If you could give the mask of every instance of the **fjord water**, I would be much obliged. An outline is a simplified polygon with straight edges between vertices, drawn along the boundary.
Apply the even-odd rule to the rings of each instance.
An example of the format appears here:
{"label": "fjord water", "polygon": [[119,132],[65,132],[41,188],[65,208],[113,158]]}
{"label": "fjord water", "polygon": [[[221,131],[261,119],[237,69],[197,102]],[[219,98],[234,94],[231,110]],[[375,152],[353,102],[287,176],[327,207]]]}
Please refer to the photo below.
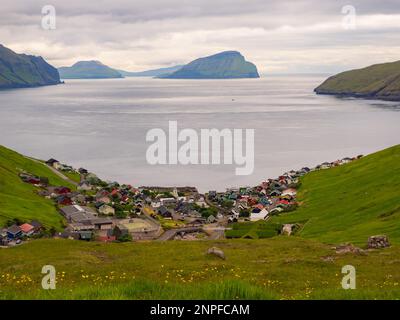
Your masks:
{"label": "fjord water", "polygon": [[[0,143],[23,154],[42,159],[53,157],[75,167],[84,167],[107,180],[114,180],[135,185],[196,186],[202,191],[244,185],[254,185],[269,177],[274,177],[290,169],[295,169],[345,157],[370,153],[400,143],[400,103],[369,100],[341,99],[330,96],[315,95],[312,90],[325,79],[325,75],[289,75],[285,76],[269,76],[258,79],[220,80],[175,80],[140,78],[97,80],[68,80],[64,85],[0,91]],[[150,144],[145,139],[147,131],[153,128],[167,129],[170,120],[177,121],[179,129],[190,128],[197,130],[204,128],[255,129],[255,168],[253,174],[248,176],[235,176],[235,165],[165,165],[153,166],[146,163],[146,149]]]}

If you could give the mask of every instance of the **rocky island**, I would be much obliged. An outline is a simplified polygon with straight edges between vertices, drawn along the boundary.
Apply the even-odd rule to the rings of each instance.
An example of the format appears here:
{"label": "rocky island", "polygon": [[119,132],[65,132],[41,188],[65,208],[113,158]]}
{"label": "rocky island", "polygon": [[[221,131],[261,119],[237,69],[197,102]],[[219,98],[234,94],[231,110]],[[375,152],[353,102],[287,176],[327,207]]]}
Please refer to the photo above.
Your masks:
{"label": "rocky island", "polygon": [[31,87],[60,84],[60,78],[57,69],[49,64],[41,57],[23,54],[18,54],[0,44],[0,89]]}
{"label": "rocky island", "polygon": [[123,78],[120,72],[109,67],[103,64],[99,61],[91,60],[93,61],[80,61],[76,63],[70,67],[60,67],[58,70],[62,79],[98,79],[119,78]]}
{"label": "rocky island", "polygon": [[253,63],[246,61],[242,54],[236,51],[226,51],[217,54],[202,58],[197,59],[191,62],[174,72],[169,74],[160,76],[160,78],[169,79],[221,79],[244,78],[259,78],[257,68]]}
{"label": "rocky island", "polygon": [[329,78],[314,90],[318,94],[328,94],[332,95],[374,99],[393,101],[400,101],[400,61],[386,63],[373,65],[362,69],[352,70],[344,72]]}

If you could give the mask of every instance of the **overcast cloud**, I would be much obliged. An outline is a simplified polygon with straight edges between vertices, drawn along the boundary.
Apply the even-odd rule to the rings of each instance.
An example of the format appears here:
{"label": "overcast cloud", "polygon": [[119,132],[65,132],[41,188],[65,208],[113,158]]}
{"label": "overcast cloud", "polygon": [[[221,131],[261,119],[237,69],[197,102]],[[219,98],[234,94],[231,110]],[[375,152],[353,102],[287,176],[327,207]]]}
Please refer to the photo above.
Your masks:
{"label": "overcast cloud", "polygon": [[[133,0],[69,1],[1,0],[0,15],[0,43],[18,52],[40,55],[57,67],[70,65],[79,60],[95,59],[113,67],[134,71],[185,63],[196,58],[227,50],[238,50],[250,61],[254,62],[262,73],[323,72],[331,73],[380,62],[400,60],[400,0],[359,0],[355,1],[329,0],[282,0],[278,1],[256,0],[204,0],[200,1],[170,0],[157,0],[137,1]],[[42,7],[47,4],[54,5],[57,15],[57,30],[41,29]],[[355,30],[346,30],[341,23],[344,15],[340,12],[345,4],[354,6],[357,13]]]}

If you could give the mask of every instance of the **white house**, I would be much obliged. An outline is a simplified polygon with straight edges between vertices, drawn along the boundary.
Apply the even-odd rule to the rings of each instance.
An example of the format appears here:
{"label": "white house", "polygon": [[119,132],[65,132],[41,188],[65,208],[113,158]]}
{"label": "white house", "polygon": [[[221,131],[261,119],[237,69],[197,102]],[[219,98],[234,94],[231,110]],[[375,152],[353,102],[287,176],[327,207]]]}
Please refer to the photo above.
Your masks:
{"label": "white house", "polygon": [[265,208],[260,211],[261,212],[256,213],[252,212],[250,216],[250,220],[253,221],[263,220],[266,219],[269,213],[268,210],[265,209]]}

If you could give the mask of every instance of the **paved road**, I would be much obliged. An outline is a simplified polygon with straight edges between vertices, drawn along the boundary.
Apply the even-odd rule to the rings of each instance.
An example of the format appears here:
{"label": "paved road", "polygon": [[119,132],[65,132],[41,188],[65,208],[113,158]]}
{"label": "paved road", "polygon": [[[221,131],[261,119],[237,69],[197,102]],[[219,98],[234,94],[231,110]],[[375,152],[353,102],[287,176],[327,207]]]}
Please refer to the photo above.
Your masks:
{"label": "paved road", "polygon": [[176,234],[180,232],[194,232],[199,231],[202,229],[199,227],[189,227],[185,228],[173,229],[168,230],[161,235],[157,240],[160,241],[165,241],[173,239]]}

